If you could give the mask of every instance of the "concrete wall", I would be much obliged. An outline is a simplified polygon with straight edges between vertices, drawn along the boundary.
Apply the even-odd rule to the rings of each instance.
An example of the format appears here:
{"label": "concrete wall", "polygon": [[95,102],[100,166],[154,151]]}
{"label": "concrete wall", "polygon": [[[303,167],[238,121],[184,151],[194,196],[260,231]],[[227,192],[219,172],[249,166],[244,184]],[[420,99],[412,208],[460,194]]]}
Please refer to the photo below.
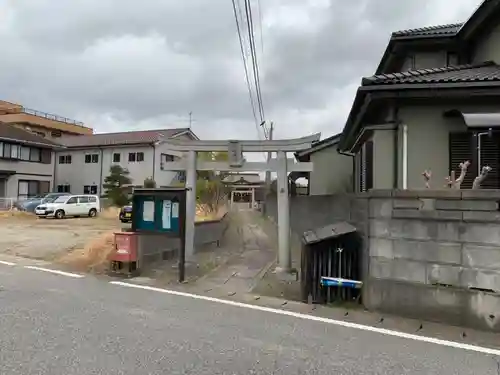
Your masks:
{"label": "concrete wall", "polygon": [[309,186],[310,195],[321,195],[339,193],[352,191],[353,158],[349,156],[338,154],[336,145],[318,151],[311,154],[310,160],[314,165],[314,170],[310,173]]}
{"label": "concrete wall", "polygon": [[[494,190],[405,190],[373,190],[368,193],[355,195],[340,195],[309,197],[291,197],[290,221],[295,240],[305,231],[326,225],[339,220],[345,220],[356,226],[364,239],[362,269],[364,285],[363,292],[363,303],[369,309],[426,320],[430,320],[500,332],[500,213],[499,209],[500,191]],[[271,196],[267,204],[267,213],[276,220],[276,201]]]}
{"label": "concrete wall", "polygon": [[[142,268],[147,268],[149,264],[164,260],[168,260],[177,256],[181,243],[178,238],[166,238],[165,235],[157,233],[140,233],[138,236],[138,245]],[[222,219],[195,223],[195,251],[201,251],[206,245],[215,245],[219,246],[222,239],[229,224],[226,214]]]}
{"label": "concrete wall", "polygon": [[437,191],[423,190],[419,191],[374,191],[367,194],[369,225],[368,247],[369,251],[369,271],[363,296],[366,307],[419,318],[444,321],[449,323],[496,331],[500,332],[500,217],[499,209],[500,191],[446,190]]}

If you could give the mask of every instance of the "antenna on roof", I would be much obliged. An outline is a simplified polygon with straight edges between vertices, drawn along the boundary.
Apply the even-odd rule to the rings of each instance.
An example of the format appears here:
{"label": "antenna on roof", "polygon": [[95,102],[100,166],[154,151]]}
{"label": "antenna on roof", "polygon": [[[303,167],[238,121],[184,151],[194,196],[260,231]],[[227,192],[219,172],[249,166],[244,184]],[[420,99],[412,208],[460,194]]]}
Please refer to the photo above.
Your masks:
{"label": "antenna on roof", "polygon": [[192,111],[190,111],[189,114],[189,127],[187,128],[191,129],[192,125]]}

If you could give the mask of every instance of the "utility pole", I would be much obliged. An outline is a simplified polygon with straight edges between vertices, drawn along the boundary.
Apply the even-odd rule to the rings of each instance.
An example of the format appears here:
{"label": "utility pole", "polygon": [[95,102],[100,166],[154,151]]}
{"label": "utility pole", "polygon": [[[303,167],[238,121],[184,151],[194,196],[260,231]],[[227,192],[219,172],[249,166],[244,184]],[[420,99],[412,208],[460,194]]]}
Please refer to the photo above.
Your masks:
{"label": "utility pole", "polygon": [[[268,191],[269,193],[271,181],[271,171],[266,171],[265,180],[266,184],[266,188]],[[273,136],[274,124],[272,121],[270,124],[269,135],[268,140],[273,140]],[[268,152],[267,157],[267,162],[269,163],[272,158],[272,152]]]}
{"label": "utility pole", "polygon": [[189,129],[191,129],[192,125],[192,111],[190,111],[189,114]]}
{"label": "utility pole", "polygon": [[[262,208],[262,212],[265,216],[267,212],[266,202],[267,200],[267,196],[270,194],[271,190],[271,171],[266,171],[265,174],[265,191],[266,197],[263,203]],[[268,138],[269,141],[273,140],[274,123],[270,121],[270,127],[269,131]],[[267,163],[271,162],[272,156],[272,152],[269,151],[267,155]]]}

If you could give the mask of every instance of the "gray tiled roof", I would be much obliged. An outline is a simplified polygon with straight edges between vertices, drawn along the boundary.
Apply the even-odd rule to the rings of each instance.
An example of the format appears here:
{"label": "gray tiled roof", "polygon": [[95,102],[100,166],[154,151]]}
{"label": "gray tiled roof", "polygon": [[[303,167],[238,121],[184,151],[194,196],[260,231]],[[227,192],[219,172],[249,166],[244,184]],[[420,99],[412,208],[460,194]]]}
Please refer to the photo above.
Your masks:
{"label": "gray tiled roof", "polygon": [[21,143],[37,144],[41,146],[45,146],[49,148],[56,147],[60,147],[60,145],[36,134],[30,132],[17,127],[8,123],[0,122],[0,140],[12,140],[17,141]]}
{"label": "gray tiled roof", "polygon": [[392,33],[393,38],[413,36],[451,36],[455,35],[463,24],[464,23],[455,23],[457,24],[438,25],[412,29],[397,31]]}
{"label": "gray tiled roof", "polygon": [[481,64],[454,66],[418,70],[396,73],[375,75],[371,77],[366,77],[362,79],[362,86],[379,85],[432,83],[450,83],[488,81],[500,81],[500,66],[492,62],[486,62]]}
{"label": "gray tiled roof", "polygon": [[187,128],[177,128],[175,129],[161,129],[141,131],[135,131],[112,133],[108,133],[89,135],[83,135],[66,137],[61,139],[60,143],[67,147],[87,147],[110,146],[114,146],[132,144],[149,144],[157,142],[161,140],[170,138],[178,134],[190,130]]}

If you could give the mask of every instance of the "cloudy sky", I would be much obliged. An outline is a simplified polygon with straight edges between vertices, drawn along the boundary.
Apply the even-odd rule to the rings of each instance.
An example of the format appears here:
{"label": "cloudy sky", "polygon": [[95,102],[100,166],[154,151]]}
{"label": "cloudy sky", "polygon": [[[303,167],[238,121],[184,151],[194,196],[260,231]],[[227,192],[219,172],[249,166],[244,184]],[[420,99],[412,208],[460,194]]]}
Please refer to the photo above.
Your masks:
{"label": "cloudy sky", "polygon": [[[249,102],[231,0],[0,0],[0,44],[3,48],[0,59],[0,99],[21,103],[25,106],[81,120],[99,132],[188,126],[188,112],[193,111],[193,130],[202,138],[257,138],[257,132]],[[260,32],[258,0],[253,0],[256,40],[266,118],[276,123],[276,137],[289,138],[321,131],[324,137],[341,131],[361,77],[374,72],[392,31],[429,25],[464,21],[479,4],[477,0],[259,0],[262,19],[262,45]]]}

